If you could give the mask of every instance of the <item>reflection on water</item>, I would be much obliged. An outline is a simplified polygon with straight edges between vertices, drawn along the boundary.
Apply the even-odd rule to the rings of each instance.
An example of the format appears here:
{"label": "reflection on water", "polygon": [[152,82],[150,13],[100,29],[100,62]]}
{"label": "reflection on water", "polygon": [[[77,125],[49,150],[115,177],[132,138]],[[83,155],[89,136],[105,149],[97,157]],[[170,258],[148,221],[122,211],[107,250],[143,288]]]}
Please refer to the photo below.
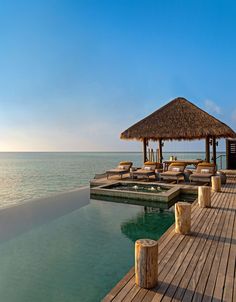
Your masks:
{"label": "reflection on water", "polygon": [[124,204],[130,204],[150,207],[157,208],[167,209],[173,205],[173,201],[167,202],[149,201],[145,200],[145,201],[137,199],[119,198],[120,197],[108,196],[102,196],[91,194],[91,198],[99,200]]}
{"label": "reflection on water", "polygon": [[174,214],[172,210],[163,210],[155,208],[148,207],[144,207],[142,213],[138,213],[136,217],[132,217],[132,218],[122,223],[121,228],[122,233],[128,238],[134,242],[141,238],[147,238],[151,239],[156,240],[161,236],[166,229],[167,225],[171,225],[174,221]]}

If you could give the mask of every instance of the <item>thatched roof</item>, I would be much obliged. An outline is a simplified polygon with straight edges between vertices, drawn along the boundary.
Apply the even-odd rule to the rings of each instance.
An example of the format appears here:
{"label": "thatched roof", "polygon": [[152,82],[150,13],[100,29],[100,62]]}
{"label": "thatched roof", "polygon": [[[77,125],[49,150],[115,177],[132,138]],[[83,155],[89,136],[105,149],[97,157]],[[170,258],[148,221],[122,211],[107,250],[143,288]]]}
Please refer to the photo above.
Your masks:
{"label": "thatched roof", "polygon": [[184,98],[178,97],[140,121],[121,133],[121,139],[130,139],[141,140],[145,138],[155,141],[159,139],[168,140],[190,140],[206,138],[207,136],[219,138],[228,137],[236,137],[236,133],[228,126]]}

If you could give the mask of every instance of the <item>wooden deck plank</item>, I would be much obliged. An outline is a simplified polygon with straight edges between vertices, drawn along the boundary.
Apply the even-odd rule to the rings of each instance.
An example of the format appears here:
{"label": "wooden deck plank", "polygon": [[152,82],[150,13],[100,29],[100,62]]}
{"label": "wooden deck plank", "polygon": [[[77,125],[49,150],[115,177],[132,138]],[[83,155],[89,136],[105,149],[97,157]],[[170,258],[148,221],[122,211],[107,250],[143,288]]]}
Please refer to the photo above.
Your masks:
{"label": "wooden deck plank", "polygon": [[134,275],[134,268],[132,268],[124,277],[124,278],[120,280],[112,290],[104,297],[102,301],[105,302],[112,301],[112,300],[122,289],[127,283]]}
{"label": "wooden deck plank", "polygon": [[234,297],[233,295],[234,286],[236,288],[235,272],[236,268],[236,214],[234,211],[234,219],[233,234],[231,242],[230,252],[228,264],[227,268],[226,279],[224,290],[223,300],[225,301],[229,301],[236,297],[236,292],[235,295]]}
{"label": "wooden deck plank", "polygon": [[[233,220],[232,214],[229,210],[227,213],[226,211],[225,223],[220,236],[214,238],[210,249],[209,254],[204,265],[193,297],[193,301],[198,302],[196,301],[201,301],[203,296],[203,301],[211,301],[212,292],[214,288],[215,281],[215,277],[217,274],[222,253],[224,245],[225,238],[227,235],[227,229],[231,229]],[[207,277],[207,285],[205,280]]]}
{"label": "wooden deck plank", "polygon": [[[229,257],[230,248],[230,244],[229,240],[225,240],[227,241],[225,242],[223,252],[220,263],[219,272],[218,271],[216,282],[214,291],[213,296],[213,300],[211,301],[217,301],[222,299],[223,295],[225,279],[226,279],[226,271],[228,263]],[[227,238],[231,237],[232,235],[232,231],[234,230],[229,230],[229,231],[227,234]]]}
{"label": "wooden deck plank", "polygon": [[199,234],[196,237],[196,233],[193,239],[194,241],[191,248],[186,256],[184,261],[180,268],[176,273],[176,275],[172,278],[171,282],[171,286],[168,287],[168,289],[163,298],[162,301],[170,301],[178,287],[180,282],[185,275],[187,280],[188,279],[188,275],[186,275],[191,273],[191,270],[187,271],[190,262],[196,263],[196,260],[199,255],[203,249],[205,243],[207,239],[205,237],[204,239],[204,234],[207,230],[208,227],[212,227],[215,222],[216,217],[211,210],[212,209],[205,209],[206,212],[208,216],[208,218],[211,222],[211,224],[203,224]]}
{"label": "wooden deck plank", "polygon": [[139,291],[139,287],[134,285],[133,287],[122,301],[123,302],[128,302],[132,301],[133,298],[137,295]]}
{"label": "wooden deck plank", "polygon": [[235,296],[236,298],[236,262],[235,260],[234,269],[234,284],[233,282],[234,286],[233,295],[233,300]]}
{"label": "wooden deck plank", "polygon": [[103,302],[114,301],[132,302],[177,301],[222,301],[233,302],[236,292],[235,278],[236,238],[236,179],[231,179],[223,188],[222,193],[216,193],[212,194],[212,208],[208,209],[200,209],[195,201],[192,212],[192,235],[186,236],[175,234],[173,226],[169,228],[165,234],[159,239],[159,282],[157,287],[151,290],[142,289],[135,285],[134,278],[134,271],[132,270],[118,283],[104,299]]}
{"label": "wooden deck plank", "polygon": [[[166,293],[166,297],[169,294],[171,298],[179,287],[184,292],[188,282],[188,281],[194,273],[196,269],[195,263],[197,263],[197,260],[202,256],[202,252],[205,244],[208,240],[206,238],[202,240],[200,240],[202,239],[197,237],[198,233],[199,232],[195,232],[195,236],[191,238],[194,242],[196,239],[197,243],[196,250],[193,250],[193,256],[195,260],[191,262],[184,261],[184,262],[180,262],[180,264],[178,268],[176,268],[176,271],[174,275],[178,273],[177,280],[174,277],[173,274],[169,274],[169,279],[165,279],[164,287],[161,291],[159,288],[159,293],[155,295],[158,296],[156,297],[158,298],[152,301],[160,300]],[[216,223],[214,223],[214,219],[208,221],[211,223],[205,224],[207,223],[203,223],[203,230],[205,227],[205,231],[208,229],[212,230],[212,232],[215,232],[215,227]],[[170,281],[174,280],[175,283],[179,278],[184,276],[185,277],[183,281],[187,283],[181,286],[180,287],[173,285],[175,284]],[[206,213],[207,217],[211,213],[210,209],[204,209]],[[215,218],[219,220],[220,222],[220,216],[215,214]],[[169,287],[169,291],[167,295],[165,290]],[[182,267],[184,263],[186,267]],[[191,252],[188,254],[191,255]],[[181,270],[180,268],[181,265]],[[189,294],[191,293],[190,291]]]}
{"label": "wooden deck plank", "polygon": [[124,290],[120,291],[112,301],[116,302],[118,301],[122,301],[125,297],[135,285],[134,286],[134,282],[133,278],[131,278],[123,289]]}
{"label": "wooden deck plank", "polygon": [[235,216],[233,211],[231,211],[233,205],[233,201],[231,198],[231,205],[228,212],[228,217],[229,221],[228,228],[225,228],[221,235],[221,239],[220,237],[219,240],[218,245],[214,260],[213,261],[213,266],[212,264],[211,269],[205,289],[203,301],[211,301],[211,298],[213,294],[214,288],[220,265],[220,261],[223,255],[223,251],[224,245],[228,237],[230,232],[232,232],[234,223]]}
{"label": "wooden deck plank", "polygon": [[[221,219],[219,223],[215,225],[216,232],[214,235],[213,240],[211,240],[207,241],[202,254],[199,259],[195,270],[186,289],[185,293],[182,299],[182,301],[191,301],[192,298],[198,282],[200,275],[201,274],[204,267],[204,265],[207,260],[208,259],[212,259],[212,254],[214,253],[216,246],[217,248],[216,244],[215,237],[219,237],[223,228],[226,216],[226,211],[220,209],[219,211],[221,214]],[[207,278],[205,278],[205,283],[207,280]],[[214,234],[209,234],[212,235]]]}
{"label": "wooden deck plank", "polygon": [[135,295],[134,299],[130,300],[133,302],[138,302],[143,301],[150,291],[146,289],[141,289],[143,290],[140,290],[136,296]]}
{"label": "wooden deck plank", "polygon": [[[180,301],[183,297],[183,293],[184,293],[186,289],[190,279],[192,278],[191,271],[192,270],[197,266],[199,262],[198,256],[199,255],[195,254],[190,264],[190,266],[184,276],[180,284],[179,285],[177,290],[174,296],[173,301]],[[219,205],[217,205],[214,199],[213,207],[217,209],[218,207],[219,209]],[[188,294],[192,293],[193,289],[188,289]],[[205,253],[206,251],[207,246],[203,248]],[[201,257],[200,260],[200,266],[202,262],[202,261]],[[221,200],[221,204],[222,203],[225,201]],[[215,226],[216,228],[217,223],[217,221]],[[196,274],[195,272],[195,276],[196,278]],[[219,220],[219,217],[218,218]],[[209,244],[208,245],[209,247]],[[199,272],[199,269],[198,270]],[[201,272],[201,269],[200,270]]]}

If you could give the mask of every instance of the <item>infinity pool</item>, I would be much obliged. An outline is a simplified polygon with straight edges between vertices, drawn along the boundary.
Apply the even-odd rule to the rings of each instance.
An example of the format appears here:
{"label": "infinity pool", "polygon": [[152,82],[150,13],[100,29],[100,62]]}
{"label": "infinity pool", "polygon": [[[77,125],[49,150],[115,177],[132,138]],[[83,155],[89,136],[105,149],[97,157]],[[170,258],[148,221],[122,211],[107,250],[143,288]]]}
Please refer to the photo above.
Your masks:
{"label": "infinity pool", "polygon": [[104,201],[89,200],[87,204],[83,205],[69,213],[65,213],[46,221],[18,234],[11,238],[3,240],[0,244],[0,301],[13,302],[74,302],[99,301],[124,275],[134,263],[134,243],[136,239],[147,238],[158,239],[173,222],[174,218],[172,211],[161,211],[149,209],[146,212],[142,206],[106,202]]}

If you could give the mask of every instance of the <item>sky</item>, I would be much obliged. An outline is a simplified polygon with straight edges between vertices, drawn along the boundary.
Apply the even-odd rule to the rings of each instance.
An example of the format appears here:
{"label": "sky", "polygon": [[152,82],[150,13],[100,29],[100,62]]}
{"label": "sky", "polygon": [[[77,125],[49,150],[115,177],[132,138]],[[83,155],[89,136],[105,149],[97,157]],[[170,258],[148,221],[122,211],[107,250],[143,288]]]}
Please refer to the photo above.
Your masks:
{"label": "sky", "polygon": [[[141,144],[137,142],[119,140],[120,133],[136,122],[176,97],[182,96],[226,123],[236,131],[236,17],[236,1],[218,0],[154,0],[95,0],[0,0],[0,151],[141,151]],[[204,151],[204,142],[165,142],[164,151]],[[219,150],[224,150],[225,146],[223,140],[219,145]]]}

